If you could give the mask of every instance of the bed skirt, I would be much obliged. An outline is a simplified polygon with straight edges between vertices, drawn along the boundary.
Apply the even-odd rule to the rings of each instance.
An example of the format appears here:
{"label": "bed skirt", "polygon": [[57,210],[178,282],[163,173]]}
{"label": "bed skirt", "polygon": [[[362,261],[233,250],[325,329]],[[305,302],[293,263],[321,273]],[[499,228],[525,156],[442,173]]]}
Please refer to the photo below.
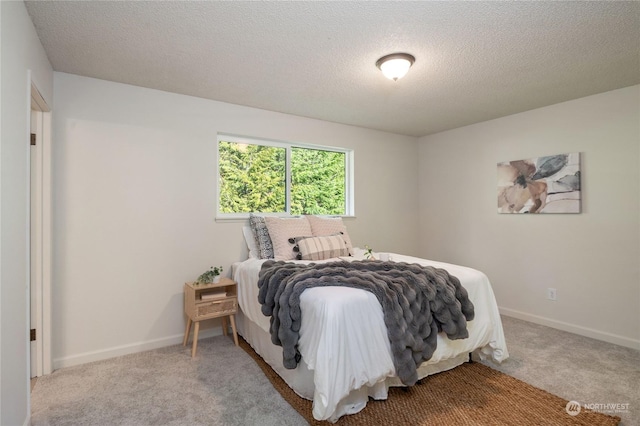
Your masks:
{"label": "bed skirt", "polygon": [[[298,395],[309,400],[313,400],[315,387],[314,382],[314,372],[309,369],[303,357],[296,369],[288,370],[283,365],[282,348],[273,344],[270,335],[259,326],[248,319],[239,308],[236,318],[238,332],[287,384]],[[335,423],[342,415],[354,414],[362,410],[367,404],[369,397],[380,400],[388,397],[388,388],[392,386],[404,386],[396,376],[389,377],[373,386],[368,386],[352,391],[338,403],[335,411],[329,420]],[[435,363],[424,362],[418,369],[418,377],[421,378],[457,367],[468,360],[468,354],[464,353],[452,358]]]}

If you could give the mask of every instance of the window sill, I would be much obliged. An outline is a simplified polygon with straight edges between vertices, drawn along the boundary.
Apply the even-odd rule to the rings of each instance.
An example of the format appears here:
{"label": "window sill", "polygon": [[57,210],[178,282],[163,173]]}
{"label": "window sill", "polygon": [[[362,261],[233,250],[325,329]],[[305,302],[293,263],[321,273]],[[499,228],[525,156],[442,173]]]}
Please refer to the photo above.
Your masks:
{"label": "window sill", "polygon": [[[249,214],[239,214],[232,216],[217,216],[214,218],[215,222],[227,222],[231,223],[236,222],[244,222],[249,220]],[[266,214],[257,214],[261,216],[282,217],[296,217],[299,215],[291,215],[283,213],[281,214],[271,213]],[[317,215],[323,217],[340,217],[344,219],[354,219],[357,217],[354,215]]]}

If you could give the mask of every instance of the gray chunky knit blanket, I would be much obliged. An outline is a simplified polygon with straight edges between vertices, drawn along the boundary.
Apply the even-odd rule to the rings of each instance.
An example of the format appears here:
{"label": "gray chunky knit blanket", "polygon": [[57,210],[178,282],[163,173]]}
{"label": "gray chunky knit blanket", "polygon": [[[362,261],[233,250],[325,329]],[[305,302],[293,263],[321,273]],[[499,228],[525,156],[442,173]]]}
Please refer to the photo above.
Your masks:
{"label": "gray chunky knit blanket", "polygon": [[466,323],[474,318],[474,308],[459,280],[443,269],[399,262],[368,261],[344,261],[316,264],[298,264],[279,261],[268,261],[263,264],[258,279],[259,293],[258,297],[263,315],[270,316],[270,330],[272,343],[283,347],[283,365],[289,369],[295,369],[301,357],[297,348],[301,323],[300,295],[306,288],[342,285],[369,291],[376,296],[382,307],[396,373],[405,386],[417,383],[417,367],[423,362],[431,358],[437,346],[437,333],[442,331],[451,339],[463,339],[468,337]]}

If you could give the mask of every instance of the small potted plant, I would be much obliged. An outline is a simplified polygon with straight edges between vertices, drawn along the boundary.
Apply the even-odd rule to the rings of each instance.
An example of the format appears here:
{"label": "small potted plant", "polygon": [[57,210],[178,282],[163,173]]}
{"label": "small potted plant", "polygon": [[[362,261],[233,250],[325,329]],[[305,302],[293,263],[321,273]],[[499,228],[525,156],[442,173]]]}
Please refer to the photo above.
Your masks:
{"label": "small potted plant", "polygon": [[223,268],[221,265],[216,267],[212,267],[208,270],[199,276],[196,281],[196,284],[208,284],[215,283],[219,282]]}
{"label": "small potted plant", "polygon": [[367,245],[365,245],[365,249],[364,254],[365,258],[369,260],[375,260],[375,259],[372,248],[371,248]]}

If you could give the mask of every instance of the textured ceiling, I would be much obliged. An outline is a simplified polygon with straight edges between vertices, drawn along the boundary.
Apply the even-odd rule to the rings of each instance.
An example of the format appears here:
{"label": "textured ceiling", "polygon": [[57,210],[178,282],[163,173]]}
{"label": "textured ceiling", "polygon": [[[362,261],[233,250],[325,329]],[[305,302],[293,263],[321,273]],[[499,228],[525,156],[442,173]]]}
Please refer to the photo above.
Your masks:
{"label": "textured ceiling", "polygon": [[[321,2],[69,1],[27,1],[27,8],[54,70],[167,91],[407,135],[421,136],[531,109],[640,83],[640,2]],[[387,80],[374,65],[380,56],[399,51],[411,53],[417,60],[406,77],[396,82]]]}

